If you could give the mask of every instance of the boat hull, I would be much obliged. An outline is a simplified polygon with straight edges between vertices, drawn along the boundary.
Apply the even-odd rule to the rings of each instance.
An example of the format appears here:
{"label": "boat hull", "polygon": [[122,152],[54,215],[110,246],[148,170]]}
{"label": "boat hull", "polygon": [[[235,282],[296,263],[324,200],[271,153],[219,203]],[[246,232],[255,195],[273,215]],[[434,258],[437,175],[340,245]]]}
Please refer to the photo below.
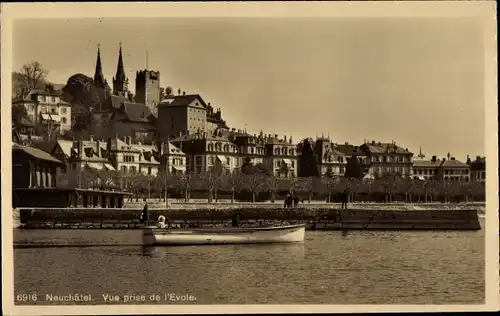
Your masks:
{"label": "boat hull", "polygon": [[143,243],[146,245],[204,245],[227,244],[251,244],[274,243],[280,243],[303,242],[305,234],[305,224],[292,225],[276,227],[256,228],[209,228],[187,229],[163,229],[154,227],[148,227],[143,230]]}

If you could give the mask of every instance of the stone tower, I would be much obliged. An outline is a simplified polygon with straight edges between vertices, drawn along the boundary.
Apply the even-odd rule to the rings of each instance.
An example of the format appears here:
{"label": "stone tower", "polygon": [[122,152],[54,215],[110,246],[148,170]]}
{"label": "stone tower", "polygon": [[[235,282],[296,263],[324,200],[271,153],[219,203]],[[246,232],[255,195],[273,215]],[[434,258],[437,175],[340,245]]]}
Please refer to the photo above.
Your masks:
{"label": "stone tower", "polygon": [[127,97],[128,95],[128,79],[125,74],[123,62],[121,42],[120,43],[119,55],[117,69],[115,77],[113,77],[113,94],[115,95],[119,95]]}
{"label": "stone tower", "polygon": [[159,71],[143,70],[136,72],[136,91],[135,102],[144,104],[148,106],[155,115],[157,114],[157,106],[161,100],[160,75]]}

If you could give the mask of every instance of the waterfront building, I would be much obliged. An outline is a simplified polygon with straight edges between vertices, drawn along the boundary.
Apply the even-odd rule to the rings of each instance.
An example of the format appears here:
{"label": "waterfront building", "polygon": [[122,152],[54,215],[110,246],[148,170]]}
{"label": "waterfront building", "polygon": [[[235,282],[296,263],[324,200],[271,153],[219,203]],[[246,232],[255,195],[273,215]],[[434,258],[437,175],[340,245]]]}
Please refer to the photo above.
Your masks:
{"label": "waterfront building", "polygon": [[109,147],[107,143],[99,140],[95,140],[91,137],[89,140],[80,140],[76,141],[62,140],[58,140],[51,153],[55,157],[64,163],[64,165],[60,171],[64,173],[69,171],[76,172],[82,172],[84,168],[90,168],[98,170],[105,170],[112,171],[116,170],[109,158]]}
{"label": "waterfront building", "polygon": [[436,156],[433,156],[432,159],[423,159],[423,155],[419,155],[421,158],[413,160],[412,171],[412,175],[413,179],[417,179],[425,181],[426,180],[436,179],[439,174],[442,162],[441,160],[438,160]]}
{"label": "waterfront building", "polygon": [[63,161],[67,166],[63,169],[80,172],[83,168],[88,167],[97,170],[120,171],[124,174],[131,173],[140,173],[144,175],[156,176],[161,170],[168,170],[169,173],[175,173],[184,172],[186,163],[185,154],[172,144],[166,143],[160,143],[158,146],[153,144],[133,143],[131,137],[127,136],[122,139],[115,137],[110,137],[105,141],[91,138],[87,141],[75,141],[59,140],[53,150],[52,154]]}
{"label": "waterfront building", "polygon": [[186,154],[186,170],[196,175],[201,174],[219,166],[226,172],[232,172],[241,166],[241,162],[236,144],[232,143],[227,134],[218,131],[208,134],[199,130],[193,134],[181,134],[177,137],[171,139],[170,142]]}
{"label": "waterfront building", "polygon": [[471,181],[473,181],[485,183],[486,181],[486,157],[476,156],[476,159],[472,162],[468,156],[467,159],[467,163],[470,167],[471,177]]}
{"label": "waterfront building", "polygon": [[242,130],[236,130],[234,127],[228,134],[233,143],[237,146],[239,157],[238,165],[242,166],[247,159],[252,165],[263,164],[265,159],[266,151],[266,145],[263,132],[260,132],[259,136],[249,134]]}
{"label": "waterfront building", "polygon": [[470,166],[467,164],[457,160],[448,153],[447,157],[448,159],[443,158],[439,171],[438,175],[438,179],[441,179],[447,181],[462,181],[466,182],[470,181]]}
{"label": "waterfront building", "polygon": [[366,142],[358,148],[366,153],[367,159],[370,165],[368,172],[370,176],[377,177],[386,174],[399,174],[404,177],[410,177],[412,170],[412,161],[413,153],[406,149],[399,146],[394,142],[388,143],[384,143],[372,141],[373,142]]}
{"label": "waterfront building", "polygon": [[273,135],[269,134],[266,138],[264,135],[264,141],[266,148],[266,156],[264,160],[264,164],[271,168],[273,175],[280,178],[297,177],[298,173],[299,156],[297,150],[297,145],[293,143],[291,135],[287,140],[287,136],[281,137],[277,134]]}
{"label": "waterfront building", "polygon": [[32,147],[13,144],[12,149],[12,188],[56,188],[56,176],[57,170],[62,164],[62,162],[46,152],[36,148]]}
{"label": "waterfront building", "polygon": [[[363,177],[368,179],[370,178],[374,178],[374,173],[368,157],[368,154],[362,150],[359,146],[351,144],[347,142],[343,144],[332,143],[332,148],[339,152],[344,156],[346,164],[351,159],[357,159],[359,164],[360,164],[363,172]],[[345,173],[345,169],[343,174]]]}
{"label": "waterfront building", "polygon": [[72,109],[70,104],[61,99],[60,93],[54,91],[48,86],[45,91],[35,89],[28,91],[24,91],[17,97],[12,100],[12,106],[15,107],[17,106],[26,108],[27,118],[26,122],[30,122],[37,126],[41,127],[42,133],[50,135],[57,134],[61,134],[71,129],[71,111]]}
{"label": "waterfront building", "polygon": [[319,172],[320,176],[344,176],[347,160],[346,156],[341,151],[336,148],[335,144],[332,143],[329,138],[321,137],[316,139],[314,146],[314,151]]}

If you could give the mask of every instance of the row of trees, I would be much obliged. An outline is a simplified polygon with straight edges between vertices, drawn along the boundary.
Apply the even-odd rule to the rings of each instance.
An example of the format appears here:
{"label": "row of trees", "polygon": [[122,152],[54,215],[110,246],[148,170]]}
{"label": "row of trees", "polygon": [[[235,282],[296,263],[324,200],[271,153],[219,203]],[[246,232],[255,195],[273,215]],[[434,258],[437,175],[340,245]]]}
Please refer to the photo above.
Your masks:
{"label": "row of trees", "polygon": [[485,196],[485,189],[484,184],[473,182],[428,181],[414,180],[391,175],[372,180],[360,180],[355,178],[333,177],[280,178],[269,175],[264,172],[244,172],[240,171],[232,173],[220,172],[208,172],[196,175],[190,173],[180,174],[172,174],[160,173],[154,176],[99,170],[87,168],[81,172],[70,172],[60,175],[58,181],[59,186],[89,188],[107,190],[121,190],[133,193],[136,198],[158,198],[164,200],[170,197],[183,198],[187,203],[192,197],[199,198],[206,198],[209,203],[216,201],[220,198],[230,198],[232,202],[239,200],[249,201],[276,200],[281,199],[288,194],[307,200],[323,200],[327,202],[339,201],[339,196],[343,193],[348,194],[351,201],[366,201],[389,202],[397,201],[408,202],[447,202],[462,201],[466,202],[484,200]]}

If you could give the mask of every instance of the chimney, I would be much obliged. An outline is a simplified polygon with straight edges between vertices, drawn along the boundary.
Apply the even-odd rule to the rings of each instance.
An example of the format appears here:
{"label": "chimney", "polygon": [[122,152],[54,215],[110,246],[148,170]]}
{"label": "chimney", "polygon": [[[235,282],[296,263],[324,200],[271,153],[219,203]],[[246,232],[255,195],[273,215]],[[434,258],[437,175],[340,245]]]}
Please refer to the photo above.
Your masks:
{"label": "chimney", "polygon": [[375,141],[372,141],[372,145],[375,145]]}
{"label": "chimney", "polygon": [[347,142],[345,142],[346,147],[348,145],[350,144]]}
{"label": "chimney", "polygon": [[290,136],[289,139],[289,143],[292,144],[292,136]]}
{"label": "chimney", "polygon": [[278,134],[275,134],[274,137],[277,138],[278,138]]}
{"label": "chimney", "polygon": [[450,160],[450,156],[451,156],[449,152],[448,151],[447,158],[449,160]]}
{"label": "chimney", "polygon": [[187,95],[186,94],[185,90],[184,92],[183,90],[183,96]]}
{"label": "chimney", "polygon": [[181,95],[181,89],[178,89],[178,95]]}
{"label": "chimney", "polygon": [[455,159],[455,157],[451,157],[450,159],[454,161]]}
{"label": "chimney", "polygon": [[432,155],[432,162],[436,162],[437,158],[438,157],[434,155],[433,157]]}
{"label": "chimney", "polygon": [[480,160],[482,158],[480,156],[476,156],[476,160]]}
{"label": "chimney", "polygon": [[284,137],[284,142],[287,142],[287,138],[285,134]]}
{"label": "chimney", "polygon": [[90,135],[89,137],[89,141],[92,142],[94,141],[93,135]]}

